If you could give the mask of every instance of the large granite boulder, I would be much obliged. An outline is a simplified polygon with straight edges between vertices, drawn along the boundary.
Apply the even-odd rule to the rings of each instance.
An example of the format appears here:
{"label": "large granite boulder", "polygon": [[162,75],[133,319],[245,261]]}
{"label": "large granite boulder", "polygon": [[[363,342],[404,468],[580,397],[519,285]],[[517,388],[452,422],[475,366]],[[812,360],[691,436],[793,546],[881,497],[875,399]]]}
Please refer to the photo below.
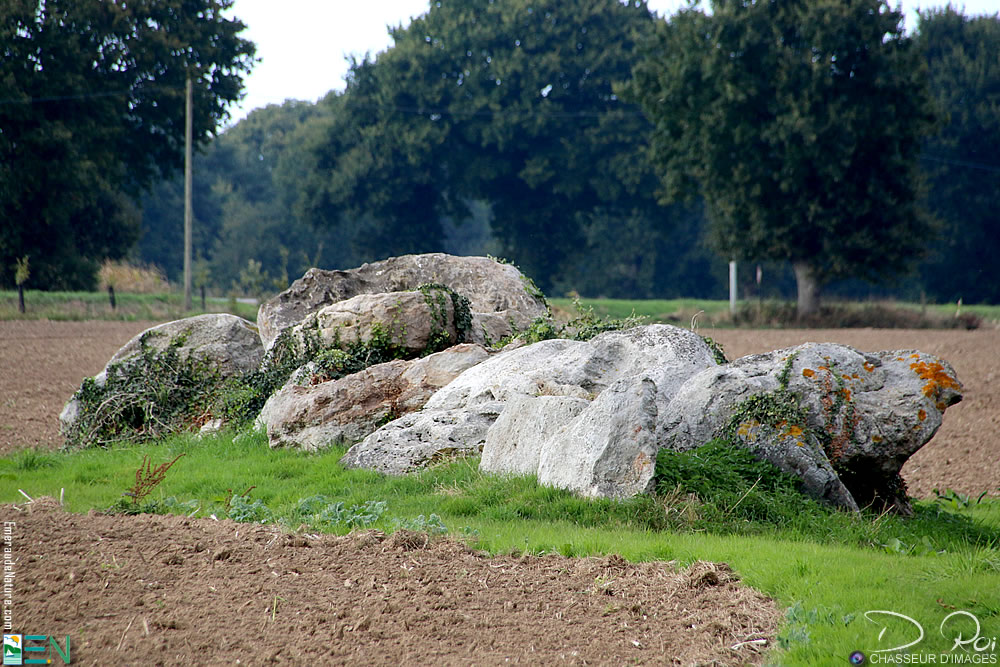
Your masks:
{"label": "large granite boulder", "polygon": [[[83,382],[85,386],[89,381],[98,387],[104,387],[109,373],[113,368],[119,373],[125,373],[145,353],[161,353],[172,347],[181,361],[194,357],[211,370],[219,381],[257,369],[260,365],[264,354],[256,326],[247,320],[228,314],[205,314],[166,323],[150,328],[134,337],[114,354],[100,374]],[[59,416],[62,434],[71,434],[80,417],[82,406],[78,390],[64,408]]]}
{"label": "large granite boulder", "polygon": [[407,357],[413,357],[429,349],[450,347],[458,342],[454,304],[450,298],[438,301],[420,292],[409,291],[359,295],[324,307],[308,315],[300,322],[291,327],[291,334],[301,338],[311,333],[317,336],[320,346],[324,348],[338,347],[346,349],[357,343],[375,343],[394,347]]}
{"label": "large granite boulder", "polygon": [[539,483],[576,491],[586,496],[622,498],[651,491],[654,483],[655,461],[658,448],[655,436],[658,412],[657,399],[660,393],[673,393],[681,383],[663,383],[664,374],[658,374],[661,384],[657,385],[649,373],[624,377],[606,389],[575,417],[543,444],[537,474]]}
{"label": "large granite boulder", "polygon": [[534,395],[516,394],[506,402],[505,408],[487,432],[483,445],[480,469],[485,471],[519,475],[537,475],[545,447],[549,439],[562,429],[592,403],[586,399],[572,396]]}
{"label": "large granite boulder", "polygon": [[257,420],[258,425],[265,429],[271,447],[293,447],[314,451],[337,444],[353,443],[373,432],[379,425],[421,408],[430,396],[465,370],[485,360],[489,355],[482,347],[472,344],[462,344],[422,358],[408,361],[398,360],[373,366],[342,378],[303,386],[290,382],[269,398]]}
{"label": "large granite boulder", "polygon": [[143,342],[151,350],[162,351],[171,346],[175,346],[183,360],[193,354],[208,361],[226,377],[257,369],[261,362],[264,351],[260,341],[257,327],[247,320],[230,314],[204,314],[162,324],[148,329],[134,337],[115,353],[106,366],[126,362],[139,356],[142,352]]}
{"label": "large granite boulder", "polygon": [[[647,375],[652,384],[650,409],[664,408],[685,380],[715,363],[710,346],[696,333],[667,325],[651,325],[628,330],[604,333],[586,342],[561,339],[543,341],[503,353],[467,371],[433,395],[422,410],[389,423],[350,449],[343,461],[348,467],[367,467],[394,474],[407,472],[446,455],[483,453],[491,472],[522,472],[535,466],[484,450],[490,428],[512,400],[528,397],[564,397],[590,402],[619,380]],[[572,416],[571,401],[560,401],[559,420],[555,414],[549,415],[550,426],[562,425],[560,419]],[[530,438],[530,426],[525,426],[523,440]]]}
{"label": "large granite boulder", "polygon": [[952,367],[938,357],[910,350],[866,354],[844,345],[807,343],[799,346],[739,359],[726,366],[707,369],[688,381],[668,405],[658,426],[658,442],[664,447],[681,451],[694,448],[717,436],[726,436],[788,472],[801,476],[807,491],[834,504],[849,508],[877,503],[907,512],[908,502],[899,472],[904,462],[936,433],[946,408],[960,401],[962,388]]}
{"label": "large granite boulder", "polygon": [[495,341],[511,332],[511,323],[519,329],[527,326],[536,318],[547,314],[547,307],[541,294],[516,267],[483,257],[460,257],[439,253],[394,257],[346,271],[311,269],[285,291],[261,305],[258,315],[260,336],[265,348],[269,348],[281,330],[302,320],[309,314],[329,305],[363,294],[374,294],[412,290],[423,284],[443,284],[470,300],[473,321],[470,333],[473,342],[484,342],[487,337]]}

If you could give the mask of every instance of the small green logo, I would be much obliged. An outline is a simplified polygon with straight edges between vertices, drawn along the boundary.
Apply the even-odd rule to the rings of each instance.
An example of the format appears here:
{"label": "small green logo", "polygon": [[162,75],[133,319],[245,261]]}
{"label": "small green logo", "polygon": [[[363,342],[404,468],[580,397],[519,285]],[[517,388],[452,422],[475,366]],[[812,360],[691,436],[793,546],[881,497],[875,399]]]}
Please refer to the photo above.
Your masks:
{"label": "small green logo", "polygon": [[23,665],[22,650],[22,635],[18,634],[3,634],[3,665]]}

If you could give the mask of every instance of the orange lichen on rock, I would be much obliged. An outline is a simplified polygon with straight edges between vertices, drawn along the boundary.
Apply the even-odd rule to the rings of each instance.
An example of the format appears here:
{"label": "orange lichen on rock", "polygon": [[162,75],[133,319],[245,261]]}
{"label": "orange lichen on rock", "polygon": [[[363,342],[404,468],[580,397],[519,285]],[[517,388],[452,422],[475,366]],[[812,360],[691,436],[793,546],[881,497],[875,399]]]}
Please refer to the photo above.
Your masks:
{"label": "orange lichen on rock", "polygon": [[851,390],[847,388],[842,388],[841,392],[844,397],[846,401],[850,401],[852,396],[851,391]]}
{"label": "orange lichen on rock", "polygon": [[880,444],[883,440],[883,437],[880,435],[873,435],[872,438],[872,442],[876,444]]}
{"label": "orange lichen on rock", "polygon": [[804,432],[802,427],[794,424],[789,426],[783,435],[789,437],[799,438]]}
{"label": "orange lichen on rock", "polygon": [[737,435],[742,438],[752,441],[756,439],[755,429],[760,426],[760,423],[755,420],[751,420],[753,421],[741,423],[737,431]]}
{"label": "orange lichen on rock", "polygon": [[927,417],[927,413],[924,409],[920,409],[918,412],[918,418],[921,422],[925,421]]}
{"label": "orange lichen on rock", "polygon": [[811,378],[815,376],[815,371],[812,371],[814,370],[808,368],[804,368],[802,372],[802,375],[807,378]]}
{"label": "orange lichen on rock", "polygon": [[945,389],[953,389],[957,391],[961,391],[961,384],[946,371],[941,363],[937,362],[929,363],[923,361],[919,361],[910,364],[910,368],[922,379],[926,381],[922,394],[928,397],[937,396]]}

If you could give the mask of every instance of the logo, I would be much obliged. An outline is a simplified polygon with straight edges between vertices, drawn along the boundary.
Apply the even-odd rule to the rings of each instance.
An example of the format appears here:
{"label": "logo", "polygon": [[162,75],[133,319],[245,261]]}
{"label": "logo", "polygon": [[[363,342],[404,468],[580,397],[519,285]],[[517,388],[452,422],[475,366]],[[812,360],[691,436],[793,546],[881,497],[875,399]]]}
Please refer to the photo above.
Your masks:
{"label": "logo", "polygon": [[60,645],[55,637],[45,635],[3,634],[3,665],[48,665],[53,664],[53,658],[48,655],[50,650],[61,659],[64,665],[70,664],[70,637],[66,635],[64,644]]}
{"label": "logo", "polygon": [[21,634],[3,634],[3,665],[22,665],[22,650],[23,652],[22,638]]}
{"label": "logo", "polygon": [[865,649],[864,653],[857,651],[850,655],[850,664],[880,664],[884,663],[905,664],[1000,664],[997,652],[997,637],[985,633],[977,617],[969,611],[959,610],[947,614],[937,627],[938,632],[950,645],[945,653],[903,653],[908,650],[913,651],[926,637],[924,628],[919,621],[899,612],[884,610],[871,610],[864,613],[864,617],[868,622],[881,627],[877,637],[877,646]]}

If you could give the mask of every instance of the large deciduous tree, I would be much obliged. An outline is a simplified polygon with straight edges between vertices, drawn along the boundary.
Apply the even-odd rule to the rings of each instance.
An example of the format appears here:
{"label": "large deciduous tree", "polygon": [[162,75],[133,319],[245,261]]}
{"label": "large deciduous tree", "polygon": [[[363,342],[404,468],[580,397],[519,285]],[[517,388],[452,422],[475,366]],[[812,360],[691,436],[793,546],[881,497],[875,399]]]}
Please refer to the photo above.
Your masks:
{"label": "large deciduous tree", "polygon": [[930,175],[928,199],[932,212],[942,221],[943,231],[940,241],[932,245],[929,258],[922,268],[924,288],[937,300],[1000,303],[1000,165],[1000,15],[969,18],[950,7],[921,13],[917,40],[928,61],[932,93],[947,116],[940,134],[926,143],[923,165]]}
{"label": "large deciduous tree", "polygon": [[185,119],[185,81],[190,73],[194,83],[194,130],[197,143],[205,144],[227,115],[226,106],[240,97],[243,78],[253,64],[254,45],[238,36],[244,24],[224,15],[232,0],[142,0],[127,3],[110,0],[4,0],[0,10],[0,283],[12,283],[15,258],[30,255],[33,285],[45,288],[90,288],[93,284],[96,265],[101,259],[121,257],[138,237],[138,214],[133,199],[156,179],[182,165]]}
{"label": "large deciduous tree", "polygon": [[800,316],[818,308],[821,286],[840,278],[880,279],[904,271],[926,246],[933,226],[919,205],[918,160],[922,141],[936,121],[921,55],[902,28],[901,15],[881,0],[715,0],[711,15],[689,8],[660,25],[647,57],[636,66],[628,94],[639,101],[655,125],[653,148],[665,199],[694,194],[704,196],[711,222],[711,237],[717,249],[735,259],[771,259],[791,262],[796,275]]}
{"label": "large deciduous tree", "polygon": [[468,201],[481,200],[491,205],[493,231],[504,252],[545,288],[586,237],[585,228],[596,214],[634,224],[637,207],[655,225],[655,177],[645,156],[643,143],[651,128],[636,106],[618,99],[612,85],[629,77],[637,42],[650,33],[655,22],[644,2],[623,3],[617,0],[506,0],[502,2],[453,0],[431,3],[429,11],[405,28],[391,30],[395,45],[375,58],[368,57],[353,64],[346,91],[339,99],[324,142],[317,144],[312,159],[315,174],[304,186],[302,202],[307,215],[333,223],[346,218],[372,218],[372,246],[385,253],[434,249],[440,244],[442,217],[463,218]]}

